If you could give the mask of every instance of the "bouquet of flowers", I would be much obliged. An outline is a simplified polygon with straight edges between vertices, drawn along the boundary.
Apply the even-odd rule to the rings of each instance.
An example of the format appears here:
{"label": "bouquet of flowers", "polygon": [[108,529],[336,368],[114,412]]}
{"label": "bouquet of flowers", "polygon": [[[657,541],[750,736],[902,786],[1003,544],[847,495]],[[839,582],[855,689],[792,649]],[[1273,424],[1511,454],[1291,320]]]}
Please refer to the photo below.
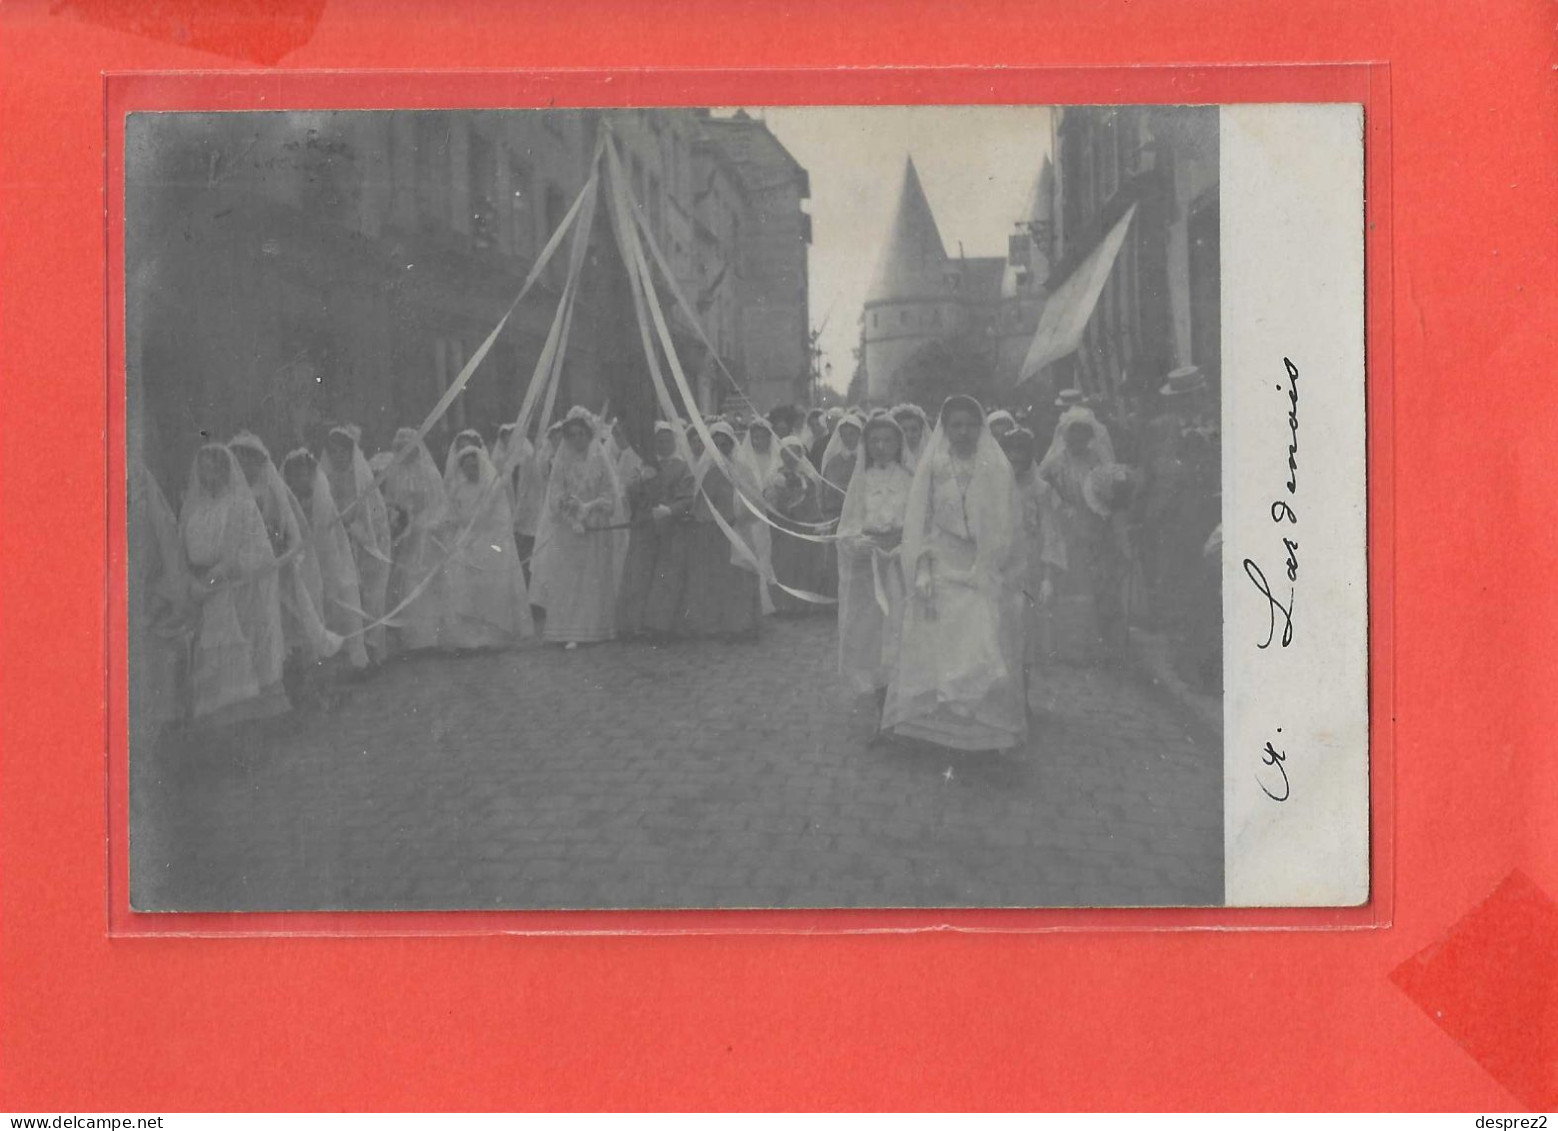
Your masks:
{"label": "bouquet of flowers", "polygon": [[902,540],[903,532],[903,499],[901,494],[888,491],[867,491],[862,526],[862,533],[871,540],[877,549],[885,553],[895,553]]}
{"label": "bouquet of flowers", "polygon": [[611,524],[613,507],[611,500],[606,498],[599,498],[584,506],[581,511],[581,521],[585,529],[597,529]]}
{"label": "bouquet of flowers", "polygon": [[563,497],[557,505],[559,514],[577,534],[583,534],[586,528],[585,519],[585,505],[575,496],[571,494]]}
{"label": "bouquet of flowers", "polygon": [[558,510],[560,515],[576,533],[582,534],[591,529],[597,529],[611,524],[613,507],[611,500],[606,498],[599,498],[586,503],[573,494],[562,497],[558,504]]}

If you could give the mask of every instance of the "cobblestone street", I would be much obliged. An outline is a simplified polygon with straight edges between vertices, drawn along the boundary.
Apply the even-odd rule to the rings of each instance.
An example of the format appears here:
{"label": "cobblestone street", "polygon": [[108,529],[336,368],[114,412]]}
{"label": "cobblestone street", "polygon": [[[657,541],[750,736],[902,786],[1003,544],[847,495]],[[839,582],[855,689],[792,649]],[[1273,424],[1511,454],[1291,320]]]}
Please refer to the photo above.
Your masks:
{"label": "cobblestone street", "polygon": [[1219,903],[1222,895],[1221,752],[1131,672],[1067,670],[1048,674],[1028,749],[999,756],[955,754],[915,745],[869,746],[870,708],[848,702],[834,678],[832,621],[769,620],[760,644],[607,644],[570,652],[533,645],[505,654],[408,658],[349,688],[337,708],[170,742],[135,765],[137,826],[131,831],[134,902],[138,908],[203,910],[683,907],[1055,906]]}

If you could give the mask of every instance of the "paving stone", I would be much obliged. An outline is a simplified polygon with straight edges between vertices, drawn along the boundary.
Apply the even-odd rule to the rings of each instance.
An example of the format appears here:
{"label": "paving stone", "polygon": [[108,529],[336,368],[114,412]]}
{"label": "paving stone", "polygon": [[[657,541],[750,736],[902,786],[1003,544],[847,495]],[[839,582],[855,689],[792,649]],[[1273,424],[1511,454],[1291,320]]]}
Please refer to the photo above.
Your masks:
{"label": "paving stone", "polygon": [[1125,671],[1056,668],[1034,680],[1053,709],[1036,720],[1027,748],[990,758],[913,745],[869,747],[870,707],[840,692],[833,629],[827,618],[771,619],[758,646],[605,644],[570,652],[532,646],[497,655],[407,658],[346,689],[337,708],[226,732],[180,735],[134,757],[156,793],[145,815],[157,824],[132,842],[132,870],[141,907],[208,909],[844,906],[1054,906],[1216,903],[1222,891],[1221,762],[1218,752],[1195,744],[1174,709]]}

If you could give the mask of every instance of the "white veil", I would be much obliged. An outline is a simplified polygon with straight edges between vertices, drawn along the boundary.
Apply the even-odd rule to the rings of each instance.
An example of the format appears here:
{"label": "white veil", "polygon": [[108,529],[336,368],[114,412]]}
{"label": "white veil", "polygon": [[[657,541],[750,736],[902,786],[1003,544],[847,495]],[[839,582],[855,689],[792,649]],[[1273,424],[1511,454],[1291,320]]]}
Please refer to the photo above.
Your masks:
{"label": "white veil", "polygon": [[[741,440],[734,457],[735,461],[744,467],[754,482],[760,486],[767,482],[780,463],[780,441],[774,433],[772,425],[760,416],[750,424],[747,433]],[[760,428],[767,432],[770,438],[769,450],[765,453],[758,452],[752,442],[752,431]]]}
{"label": "white veil", "polygon": [[[750,433],[737,441],[732,425],[722,420],[709,427],[712,435],[724,435],[737,442],[726,462],[733,474],[732,489],[758,511],[766,510],[763,492],[767,468],[778,456],[778,445],[772,438],[772,429],[765,420],[759,425],[770,432],[770,450],[766,457],[761,455],[750,445]],[[760,602],[763,615],[772,614],[774,607],[766,582],[773,577],[772,562],[772,539],[769,525],[738,502],[734,527],[746,547],[731,546],[730,563],[758,574],[764,583],[760,587]],[[711,463],[703,461],[703,474],[699,474],[699,486]]]}
{"label": "white veil", "polygon": [[[915,474],[906,509],[904,536],[900,554],[908,595],[904,612],[901,645],[884,706],[883,728],[892,728],[945,700],[954,684],[960,697],[976,697],[1005,674],[1009,661],[1003,639],[1006,600],[1016,583],[1024,562],[1018,531],[1021,511],[1010,463],[984,424],[985,414],[976,400],[960,395],[946,399]],[[965,641],[953,667],[944,653],[934,605],[926,606],[916,584],[931,542],[932,522],[954,537],[972,539],[977,548],[965,575],[954,577],[946,563],[932,576],[987,592],[992,600],[985,637]],[[949,412],[958,407],[977,413],[981,430],[970,460],[954,459],[945,427]],[[935,508],[935,482],[961,484],[960,471],[971,469],[960,507]],[[937,604],[942,599],[933,592],[929,599]]]}
{"label": "white veil", "polygon": [[387,510],[381,492],[375,485],[375,477],[360,446],[360,429],[353,425],[343,425],[332,429],[330,434],[346,436],[352,443],[351,466],[343,471],[337,471],[328,456],[320,461],[325,470],[338,511],[348,528],[357,523],[356,511],[365,511],[360,528],[370,536],[362,544],[371,557],[378,559],[387,567],[392,561]]}
{"label": "white veil", "polygon": [[1039,464],[1040,469],[1052,463],[1065,448],[1065,433],[1068,427],[1075,423],[1085,423],[1091,426],[1093,433],[1092,445],[1101,457],[1101,463],[1112,464],[1116,462],[1112,442],[1107,430],[1090,408],[1084,405],[1074,405],[1064,410],[1055,427],[1050,446]]}
{"label": "white veil", "polygon": [[[208,558],[214,553],[240,571],[240,576],[256,572],[274,562],[274,555],[257,505],[237,460],[227,446],[219,443],[207,443],[198,450],[193,460],[179,512],[179,527],[184,555],[198,574],[209,568],[207,562],[194,560]],[[207,453],[227,466],[227,480],[215,493],[206,489],[198,474],[201,453]]]}
{"label": "white veil", "polygon": [[779,441],[775,444],[781,451],[769,476],[770,480],[779,475],[785,468],[782,456],[782,450],[790,450],[796,456],[795,472],[808,480],[820,484],[822,477],[809,458],[808,449],[803,440],[791,435]]}
{"label": "white veil", "polygon": [[1016,538],[1017,517],[1020,513],[1015,481],[1009,461],[983,422],[986,414],[972,397],[959,395],[947,398],[917,468],[907,504],[901,557],[907,584],[912,590],[919,564],[926,551],[932,513],[932,480],[937,474],[952,475],[953,459],[944,423],[950,410],[962,406],[978,410],[981,427],[972,460],[973,476],[966,493],[960,521],[966,537],[972,538],[979,549],[974,569],[976,583],[993,585],[1013,568],[1013,556],[1021,550]]}
{"label": "white veil", "polygon": [[318,559],[324,601],[319,611],[327,627],[343,636],[348,656],[354,667],[363,668],[368,663],[361,629],[363,624],[359,578],[347,532],[341,521],[324,468],[309,449],[298,448],[287,454],[283,462],[283,481],[287,467],[296,465],[304,469],[311,482],[311,498],[306,512],[300,509]]}
{"label": "white veil", "polygon": [[264,443],[251,432],[242,431],[229,441],[229,449],[243,448],[262,459],[261,483],[252,488],[263,519],[266,509],[258,500],[263,495],[280,522],[285,544],[277,556],[288,559],[283,564],[279,593],[284,635],[289,646],[305,645],[317,660],[334,656],[342,646],[342,637],[327,629],[323,617],[323,581],[318,550],[314,543],[311,526],[298,501],[282,478]]}
{"label": "white veil", "polygon": [[[873,464],[866,443],[869,431],[880,428],[890,428],[899,438],[899,454],[893,464],[904,469],[905,479],[913,480],[904,459],[906,448],[901,428],[890,415],[875,416],[869,421],[860,441],[860,462],[846,492],[836,532],[841,536],[862,534],[866,530],[867,479],[861,472],[880,465]],[[846,555],[840,554],[841,573],[845,568]]]}
{"label": "white veil", "polygon": [[1014,430],[1018,426],[1015,417],[1007,409],[997,409],[990,412],[986,419],[985,424],[986,430],[992,430],[997,422],[1002,422],[1010,424]]}
{"label": "white veil", "polygon": [[[193,460],[178,519],[182,551],[204,593],[195,634],[196,661],[189,676],[194,712],[197,717],[254,697],[280,681],[285,652],[275,574],[276,559],[258,505],[233,453],[225,444],[209,443],[200,447]],[[218,461],[225,469],[225,480],[216,490],[207,490],[198,474],[203,456]]]}
{"label": "white veil", "polygon": [[[860,458],[860,444],[863,440],[863,436],[866,420],[857,412],[850,412],[842,418],[834,429],[824,452],[822,463],[818,470],[826,477],[828,467],[836,457],[846,451],[841,435],[842,428],[848,424],[857,428],[861,434],[854,449],[858,467]],[[842,489],[847,488],[847,482],[835,485]]]}
{"label": "white veil", "polygon": [[[481,445],[455,443],[447,455],[443,486],[448,515],[455,527],[451,540],[451,551],[464,555],[461,559],[468,569],[489,573],[507,570],[515,632],[524,637],[533,633],[528,594],[514,540],[510,490],[500,479],[499,470]],[[472,481],[461,471],[461,463],[468,456],[476,459],[478,467],[476,479]]]}
{"label": "white veil", "polygon": [[581,422],[590,429],[591,439],[582,455],[575,452],[559,433],[556,446],[548,462],[547,485],[536,534],[536,547],[532,564],[532,597],[538,592],[544,597],[555,562],[555,535],[557,528],[557,497],[565,471],[581,461],[599,464],[609,488],[606,513],[592,520],[592,524],[624,527],[596,536],[612,539],[615,577],[619,583],[627,551],[626,500],[615,467],[599,437],[597,417],[582,406],[575,405],[560,423]]}
{"label": "white veil", "polygon": [[446,501],[445,477],[439,473],[436,462],[414,428],[401,428],[396,432],[392,445],[393,457],[383,483],[385,498],[407,511],[409,521],[428,530],[436,530],[443,520]]}

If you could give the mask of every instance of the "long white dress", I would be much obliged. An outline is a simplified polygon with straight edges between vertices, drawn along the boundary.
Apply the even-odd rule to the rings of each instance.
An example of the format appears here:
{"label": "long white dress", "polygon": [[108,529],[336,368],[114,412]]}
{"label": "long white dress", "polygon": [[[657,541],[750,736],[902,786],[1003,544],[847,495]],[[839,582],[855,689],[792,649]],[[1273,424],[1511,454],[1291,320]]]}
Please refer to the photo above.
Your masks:
{"label": "long white dress", "polygon": [[[440,644],[450,649],[503,648],[534,632],[519,556],[516,549],[508,493],[489,457],[478,447],[451,450],[447,463],[444,484],[448,507],[442,539],[452,552],[444,571],[444,606]],[[462,464],[473,459],[478,463],[475,480],[467,475]]]}
{"label": "long white dress", "polygon": [[839,671],[853,691],[861,694],[887,687],[897,655],[904,594],[903,575],[898,553],[912,477],[900,458],[885,464],[872,464],[867,454],[861,467],[851,479],[838,527],[839,610]]}
{"label": "long white dress", "polygon": [[732,562],[750,570],[756,562],[756,571],[762,580],[760,586],[760,613],[765,616],[773,614],[775,607],[769,583],[774,577],[772,558],[773,535],[771,526],[756,515],[755,511],[769,511],[764,495],[765,486],[780,464],[780,444],[769,429],[768,451],[760,453],[752,442],[751,429],[738,445],[732,463],[737,473],[736,486],[748,503],[738,503],[736,527],[751,552],[750,556],[733,551]]}
{"label": "long white dress", "polygon": [[[546,524],[546,503],[552,469],[558,451],[562,444],[560,421],[542,437],[536,445],[532,461],[534,472],[531,481],[533,488],[534,516],[529,580],[531,604],[544,610],[548,603],[548,580],[553,571],[555,539],[540,537]],[[523,493],[517,490],[516,495],[522,516],[526,505]]]}
{"label": "long white dress", "polygon": [[916,472],[906,511],[901,557],[907,590],[898,656],[885,703],[883,727],[901,735],[961,750],[1001,750],[1019,745],[1027,735],[1027,714],[1021,665],[1022,635],[1009,624],[1025,556],[1016,536],[1020,512],[1011,466],[986,429],[981,429],[972,457],[963,460],[952,453],[943,429],[937,426]]}
{"label": "long white dress", "polygon": [[253,433],[241,433],[228,443],[243,466],[242,453],[237,449],[245,449],[260,461],[255,480],[249,486],[266,527],[273,551],[279,559],[278,591],[286,651],[306,664],[319,663],[337,654],[343,645],[342,637],[328,628],[323,619],[324,595],[320,561],[300,504],[283,480],[264,444]]}
{"label": "long white dress", "polygon": [[300,512],[300,521],[317,559],[321,586],[320,610],[326,627],[344,639],[343,654],[353,668],[364,669],[368,661],[363,631],[362,596],[350,539],[340,517],[325,473],[312,453],[304,449],[297,449],[287,455],[283,467],[283,477],[291,483],[296,475],[301,493],[291,492]]}
{"label": "long white dress", "polygon": [[[130,725],[138,735],[154,734],[159,725],[179,719],[185,710],[179,693],[180,659],[187,651],[190,589],[180,542],[178,522],[152,472],[137,458],[129,464],[128,488],[130,693],[131,700]],[[140,746],[132,740],[132,752],[140,754]]]}
{"label": "long white dress", "polygon": [[321,461],[331,488],[331,492],[351,541],[363,604],[362,609],[369,621],[364,640],[371,660],[382,660],[387,654],[386,627],[379,622],[384,616],[391,569],[393,564],[391,538],[386,507],[367,460],[361,450],[356,428],[333,429],[332,435],[340,433],[352,440],[352,450],[347,467],[336,467],[328,453]]}
{"label": "long white dress", "polygon": [[516,538],[533,537],[535,526],[535,512],[539,500],[529,499],[529,515],[521,515],[522,496],[537,494],[531,486],[534,477],[535,450],[529,439],[509,425],[504,425],[492,449],[491,458],[498,473],[503,479],[513,517]]}
{"label": "long white dress", "polygon": [[544,587],[546,615],[543,638],[550,642],[586,643],[610,640],[615,636],[616,589],[620,561],[625,559],[626,530],[602,530],[626,521],[623,497],[616,485],[615,469],[604,448],[592,440],[582,454],[564,439],[552,459],[548,487],[537,533],[537,563],[543,574],[537,587]]}
{"label": "long white dress", "polygon": [[[285,648],[278,595],[279,575],[265,524],[236,460],[224,445],[206,444],[197,452],[180,512],[180,535],[193,596],[199,607],[191,664],[191,715],[199,721],[226,722],[281,713],[291,708],[282,685]],[[199,466],[203,453],[223,468],[217,485],[209,489],[201,480]]]}
{"label": "long white dress", "polygon": [[392,541],[392,569],[385,603],[394,612],[392,633],[399,650],[408,652],[438,646],[445,616],[446,578],[440,567],[446,554],[442,533],[447,516],[446,486],[425,444],[418,439],[414,429],[401,429],[395,436],[393,457],[382,485],[386,506],[396,508],[404,517],[404,525]]}

